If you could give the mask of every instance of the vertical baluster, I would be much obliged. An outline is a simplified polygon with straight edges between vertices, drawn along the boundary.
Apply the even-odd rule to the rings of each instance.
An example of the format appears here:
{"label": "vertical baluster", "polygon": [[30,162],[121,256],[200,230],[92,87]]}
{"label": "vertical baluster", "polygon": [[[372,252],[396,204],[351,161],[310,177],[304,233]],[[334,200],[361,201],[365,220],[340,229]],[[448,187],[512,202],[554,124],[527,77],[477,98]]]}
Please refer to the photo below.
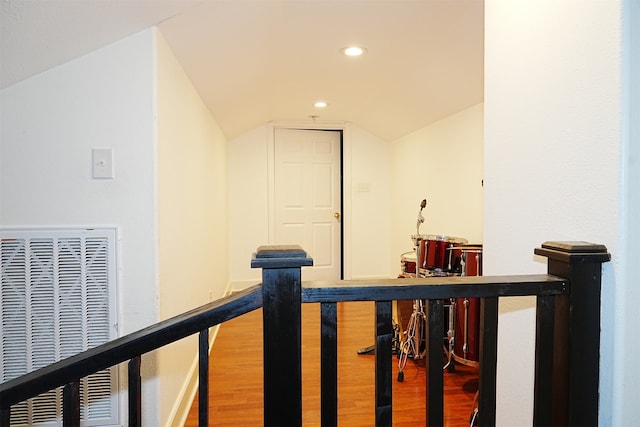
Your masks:
{"label": "vertical baluster", "polygon": [[442,350],[444,335],[444,304],[442,299],[428,300],[428,310],[427,314],[428,324],[426,332],[426,343],[427,347],[426,366],[426,386],[427,390],[426,397],[426,417],[428,426],[444,426],[444,386],[443,369]]}
{"label": "vertical baluster", "polygon": [[498,318],[498,297],[492,297],[490,298],[481,298],[480,303],[480,361],[479,384],[479,399],[478,403],[480,426],[495,426],[496,414],[496,384],[497,362],[497,340]]}
{"label": "vertical baluster", "polygon": [[569,327],[570,307],[570,297],[567,293],[563,295],[556,295],[554,298],[554,324],[553,359],[551,411],[551,425],[568,425],[569,423],[567,408],[569,404],[569,351],[570,331]]}
{"label": "vertical baluster", "polygon": [[128,384],[129,390],[128,397],[129,427],[141,427],[141,377],[140,373],[141,361],[141,356],[136,357],[131,359],[128,364]]}
{"label": "vertical baluster", "polygon": [[533,422],[535,426],[545,426],[552,425],[551,420],[551,410],[553,398],[553,377],[554,373],[553,369],[554,351],[554,313],[555,311],[554,296],[538,296],[536,307],[536,332],[535,365],[534,408]]}
{"label": "vertical baluster", "polygon": [[337,426],[338,422],[338,378],[337,343],[337,303],[321,303],[321,408],[321,426],[326,427]]}
{"label": "vertical baluster", "polygon": [[392,320],[392,301],[377,301],[375,307],[376,324],[375,369],[375,423],[377,427],[392,425],[392,369],[391,365],[393,333]]}
{"label": "vertical baluster", "polygon": [[10,427],[11,408],[10,407],[8,408],[4,408],[0,409],[0,427]]}
{"label": "vertical baluster", "polygon": [[63,388],[63,427],[80,427],[80,381],[75,381],[65,385]]}
{"label": "vertical baluster", "polygon": [[203,329],[199,335],[199,370],[198,411],[199,427],[208,427],[209,388],[208,384],[209,376],[209,329]]}

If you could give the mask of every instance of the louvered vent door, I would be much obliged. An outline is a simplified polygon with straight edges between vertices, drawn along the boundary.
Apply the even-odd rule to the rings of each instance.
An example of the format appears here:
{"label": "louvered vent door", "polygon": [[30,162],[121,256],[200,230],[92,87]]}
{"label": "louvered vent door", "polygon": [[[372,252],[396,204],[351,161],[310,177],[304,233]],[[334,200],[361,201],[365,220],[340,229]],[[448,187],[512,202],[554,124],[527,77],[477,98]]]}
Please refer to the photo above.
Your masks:
{"label": "louvered vent door", "polygon": [[[2,340],[0,381],[6,381],[116,338],[115,229],[24,230],[20,229],[1,229],[0,234],[0,251],[1,271],[0,304],[1,311],[0,334]],[[117,369],[110,369],[83,379],[81,383],[81,412],[82,426],[108,426],[118,424]],[[62,395],[60,388],[12,407],[11,426],[35,425],[50,426],[61,426]]]}

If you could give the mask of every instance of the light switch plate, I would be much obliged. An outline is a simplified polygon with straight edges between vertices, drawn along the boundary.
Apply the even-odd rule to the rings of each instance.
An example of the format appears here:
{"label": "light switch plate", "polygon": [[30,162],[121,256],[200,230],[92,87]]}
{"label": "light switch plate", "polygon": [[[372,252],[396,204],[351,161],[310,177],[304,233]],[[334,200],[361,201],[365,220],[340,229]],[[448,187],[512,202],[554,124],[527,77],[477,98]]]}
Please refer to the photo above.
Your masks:
{"label": "light switch plate", "polygon": [[94,148],[92,151],[92,175],[94,179],[114,179],[113,151],[112,148]]}
{"label": "light switch plate", "polygon": [[357,192],[361,193],[366,192],[370,192],[370,183],[368,182],[361,182],[357,183]]}

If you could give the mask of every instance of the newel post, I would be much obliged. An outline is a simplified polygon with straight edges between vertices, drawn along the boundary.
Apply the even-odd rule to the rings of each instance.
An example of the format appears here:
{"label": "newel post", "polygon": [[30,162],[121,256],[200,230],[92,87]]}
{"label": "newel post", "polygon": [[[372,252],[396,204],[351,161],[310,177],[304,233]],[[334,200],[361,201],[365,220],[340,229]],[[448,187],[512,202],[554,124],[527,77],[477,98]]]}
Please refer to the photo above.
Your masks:
{"label": "newel post", "polygon": [[550,406],[553,412],[550,416],[551,424],[558,424],[574,426],[598,426],[599,368],[601,305],[601,279],[602,263],[610,261],[611,257],[604,245],[572,241],[568,242],[546,242],[534,250],[535,254],[548,257],[548,274],[567,279],[570,285],[570,294],[568,298],[557,297],[555,305],[553,366],[554,396]]}
{"label": "newel post", "polygon": [[306,252],[298,246],[261,246],[253,256],[251,263],[252,268],[262,268],[263,304],[263,319],[264,391],[264,426],[302,426],[302,420],[301,332],[301,266],[313,266],[313,260],[307,256]]}

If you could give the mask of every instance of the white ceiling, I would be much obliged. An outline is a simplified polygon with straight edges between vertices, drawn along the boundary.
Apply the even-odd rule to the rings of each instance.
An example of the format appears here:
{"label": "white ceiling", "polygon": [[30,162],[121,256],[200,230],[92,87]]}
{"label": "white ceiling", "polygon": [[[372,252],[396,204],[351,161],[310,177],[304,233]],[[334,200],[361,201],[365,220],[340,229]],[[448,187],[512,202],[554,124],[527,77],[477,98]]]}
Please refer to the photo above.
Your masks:
{"label": "white ceiling", "polygon": [[[153,25],[158,27],[227,137],[232,138],[258,125],[272,120],[311,121],[310,116],[318,116],[317,121],[349,121],[388,141],[392,141],[442,118],[483,101],[484,0],[2,0],[0,22],[0,89],[10,85]],[[367,54],[359,58],[349,58],[338,54],[341,47],[357,43],[367,48]],[[330,104],[325,110],[317,110],[312,104],[321,98]]]}

